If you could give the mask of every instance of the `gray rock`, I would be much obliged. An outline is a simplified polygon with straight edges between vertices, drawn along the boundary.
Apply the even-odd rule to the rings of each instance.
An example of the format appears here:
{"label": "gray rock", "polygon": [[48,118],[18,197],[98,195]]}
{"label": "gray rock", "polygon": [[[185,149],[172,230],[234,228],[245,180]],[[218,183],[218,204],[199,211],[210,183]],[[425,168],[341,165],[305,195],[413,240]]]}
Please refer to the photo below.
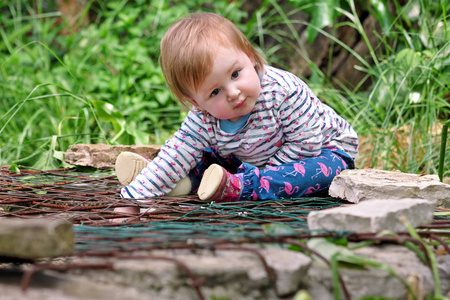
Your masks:
{"label": "gray rock", "polygon": [[132,146],[116,145],[94,144],[78,144],[70,147],[65,153],[65,160],[69,163],[75,165],[92,167],[102,169],[110,169],[114,168],[116,159],[119,154],[124,151],[130,151],[144,156],[150,159],[156,157],[160,150],[161,146],[159,145]]}
{"label": "gray rock", "polygon": [[[410,283],[411,287],[420,295],[417,299],[424,299],[425,295],[432,293],[434,289],[434,279],[431,271],[416,255],[416,254],[405,247],[400,245],[380,245],[378,246],[371,246],[353,250],[353,254],[367,259],[371,261],[380,263],[390,268],[399,276]],[[340,265],[338,270],[352,299],[359,299],[372,296],[375,297],[393,299],[408,299],[408,292],[404,284],[397,278],[384,269],[370,266],[360,267],[345,265]],[[307,282],[307,289],[311,295],[321,295],[319,299],[335,299],[331,296],[333,291],[332,278],[332,273],[329,267],[318,260],[314,260],[308,273]],[[414,283],[409,279],[415,278]]]}
{"label": "gray rock", "polygon": [[448,255],[444,255],[438,256],[436,260],[439,273],[440,280],[442,293],[444,295],[450,296],[450,254],[446,254]]}
{"label": "gray rock", "polygon": [[302,253],[272,247],[261,249],[261,252],[264,256],[269,266],[275,271],[276,277],[276,291],[279,296],[286,296],[294,293],[297,291],[300,284],[303,280],[311,264],[312,260],[310,257]]}
{"label": "gray rock", "polygon": [[384,230],[388,230],[396,232],[401,231],[406,231],[406,229],[399,219],[400,216],[405,216],[414,227],[424,225],[432,222],[434,210],[434,204],[429,201],[421,199],[403,199],[401,200],[377,200],[367,201],[352,205],[333,208],[320,211],[311,211],[308,215],[308,226],[310,230],[346,230],[358,232],[378,232]]}
{"label": "gray rock", "polygon": [[450,207],[450,185],[440,182],[437,175],[425,175],[411,174],[394,171],[389,171],[370,169],[362,169],[360,170],[345,170],[335,177],[329,189],[330,196],[340,198],[355,203],[362,201],[374,199],[392,199],[415,198],[426,199],[435,202],[437,206]]}
{"label": "gray rock", "polygon": [[66,221],[60,220],[38,219],[0,219],[0,256],[4,257],[22,259],[34,259],[67,255],[71,254],[74,250],[74,237],[72,224]]}

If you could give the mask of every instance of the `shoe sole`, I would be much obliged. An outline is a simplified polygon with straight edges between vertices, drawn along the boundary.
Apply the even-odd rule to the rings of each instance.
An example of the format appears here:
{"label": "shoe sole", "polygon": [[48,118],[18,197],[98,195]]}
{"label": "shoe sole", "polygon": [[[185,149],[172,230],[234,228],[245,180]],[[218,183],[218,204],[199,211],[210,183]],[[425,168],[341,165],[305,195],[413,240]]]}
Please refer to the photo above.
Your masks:
{"label": "shoe sole", "polygon": [[206,201],[212,199],[218,198],[217,192],[220,186],[225,184],[227,179],[224,173],[224,170],[220,165],[212,164],[204,173],[197,193],[200,199],[201,200]]}
{"label": "shoe sole", "polygon": [[145,157],[135,153],[131,152],[122,152],[117,156],[115,167],[116,175],[121,184],[127,187],[141,171],[149,164],[150,160]]}

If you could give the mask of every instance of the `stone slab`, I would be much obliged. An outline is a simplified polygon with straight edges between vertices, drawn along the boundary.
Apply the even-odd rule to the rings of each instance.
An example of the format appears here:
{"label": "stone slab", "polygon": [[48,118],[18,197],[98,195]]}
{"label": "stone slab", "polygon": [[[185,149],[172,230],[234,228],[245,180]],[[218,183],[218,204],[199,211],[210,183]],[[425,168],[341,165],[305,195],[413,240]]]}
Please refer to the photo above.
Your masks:
{"label": "stone slab", "polygon": [[[181,263],[188,268],[201,284],[201,290],[207,299],[261,299],[274,300],[287,295],[292,295],[300,288],[312,261],[310,257],[302,253],[289,250],[283,248],[270,246],[259,248],[253,246],[243,247],[238,247],[231,245],[230,249],[202,250],[191,251],[187,250],[173,250],[169,251],[159,250],[152,251],[150,255],[142,253],[142,259],[133,259],[133,257],[112,260],[114,272],[107,270],[81,270],[84,277],[94,278],[98,282],[107,282],[122,286],[132,286],[150,291],[157,291],[162,299],[198,299],[192,287],[192,280]],[[275,275],[275,282],[271,282],[269,275],[265,268],[261,256]],[[78,263],[83,264],[91,261],[82,258]]]}
{"label": "stone slab", "polygon": [[329,189],[330,196],[340,198],[356,204],[357,202],[374,199],[388,199],[386,200],[409,198],[419,198],[433,201],[437,206],[450,207],[450,185],[440,182],[437,175],[423,175],[404,173],[397,171],[388,171],[372,169],[361,169],[359,170],[345,170],[335,177]]}
{"label": "stone slab", "polygon": [[295,293],[306,275],[312,261],[310,257],[302,253],[273,247],[268,247],[260,250],[264,257],[269,267],[270,267],[274,270],[276,277],[276,291],[278,296],[286,296]]}
{"label": "stone slab", "polygon": [[[429,267],[421,261],[419,257],[412,251],[401,245],[382,244],[380,245],[364,247],[352,250],[353,254],[367,259],[373,262],[381,263],[391,268],[402,278],[408,282],[416,293],[417,299],[424,299],[434,291],[434,280],[433,275]],[[384,269],[368,266],[362,268],[341,264],[338,270],[352,299],[361,299],[366,297],[376,299],[411,299],[404,284],[397,278]],[[334,299],[333,294],[332,272],[328,266],[319,259],[313,261],[308,273],[306,280],[307,282],[306,289],[311,292],[313,299]],[[449,276],[440,277],[441,283],[450,280]],[[442,289],[442,292],[447,296],[448,290]],[[345,299],[345,295],[341,294],[341,299]],[[322,287],[320,295],[316,294]]]}
{"label": "stone slab", "polygon": [[115,164],[116,159],[119,154],[124,151],[128,151],[137,153],[151,159],[157,156],[161,148],[161,145],[134,145],[130,146],[120,145],[92,144],[79,144],[73,145],[65,152],[65,161],[73,165],[93,167],[100,169],[113,169]]}
{"label": "stone slab", "polygon": [[5,258],[35,260],[35,259],[68,255],[73,253],[74,249],[74,236],[72,224],[63,220],[35,219],[0,219],[0,256]]}
{"label": "stone slab", "polygon": [[432,222],[435,207],[433,202],[421,199],[404,199],[392,201],[384,199],[367,201],[352,205],[316,211],[311,211],[308,215],[308,226],[310,230],[345,230],[357,232],[378,232],[384,230],[396,232],[407,230],[399,220],[399,216],[405,216],[414,227],[428,224]]}

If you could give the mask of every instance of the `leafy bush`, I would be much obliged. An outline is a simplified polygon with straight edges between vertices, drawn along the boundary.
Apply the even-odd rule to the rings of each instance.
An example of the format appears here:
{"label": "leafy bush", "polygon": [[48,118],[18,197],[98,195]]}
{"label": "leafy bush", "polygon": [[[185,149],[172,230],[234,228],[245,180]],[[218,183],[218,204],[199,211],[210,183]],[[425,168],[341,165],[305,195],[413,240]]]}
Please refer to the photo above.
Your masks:
{"label": "leafy bush", "polygon": [[[312,74],[308,82],[320,98],[348,119],[355,128],[361,138],[360,158],[357,162],[359,167],[375,167],[415,173],[437,173],[441,131],[442,125],[450,115],[450,95],[449,91],[450,73],[450,27],[447,22],[448,14],[445,2],[435,1],[412,0],[401,6],[397,1],[390,2],[382,0],[362,1],[345,1],[333,0],[321,1],[291,0],[290,10],[280,6],[275,0],[266,0],[255,15],[259,17],[259,30],[252,30],[256,40],[275,39],[277,43],[266,43],[271,47],[263,49],[267,53],[272,53],[277,60],[279,53],[292,57],[298,55],[308,64]],[[313,63],[314,52],[305,50],[305,40],[313,42],[319,33],[331,40],[328,68],[334,64],[334,48],[339,46],[356,59],[355,72],[362,72],[364,75],[361,81],[350,87],[332,76],[330,69],[321,69]],[[355,29],[368,50],[368,56],[362,56],[359,52],[335,37],[334,33],[344,27]],[[368,31],[361,23],[360,16],[362,7],[377,20],[380,27],[379,31]],[[309,22],[297,18],[299,9],[310,14]],[[293,65],[279,59],[275,62],[281,64],[286,68]],[[307,25],[305,32],[299,33],[297,29],[301,25]],[[446,175],[450,176],[450,168],[448,163],[444,166]],[[450,160],[450,151],[447,151],[445,162]]]}
{"label": "leafy bush", "polygon": [[34,6],[32,1],[16,1],[20,4],[1,4],[0,29],[1,35],[0,54],[7,59],[0,63],[2,110],[0,143],[2,147],[0,164],[20,163],[40,168],[52,168],[61,164],[54,157],[62,158],[62,152],[75,143],[148,144],[161,144],[179,126],[183,118],[182,108],[167,89],[158,61],[160,40],[169,25],[188,12],[202,10],[220,12],[238,23],[245,14],[237,9],[237,4],[221,0],[208,5],[208,1],[170,1],[143,0],[129,1],[90,1],[79,14],[91,16],[92,21],[71,34],[61,34],[63,30],[72,30],[70,25],[59,12],[55,12],[55,3],[51,1],[40,1]]}
{"label": "leafy bush", "polygon": [[[74,143],[162,144],[179,125],[186,114],[167,89],[158,62],[160,39],[171,23],[188,12],[199,11],[217,12],[232,20],[266,56],[270,63],[290,70],[300,57],[308,65],[311,75],[307,80],[318,96],[350,121],[361,137],[361,157],[358,161],[358,167],[377,167],[411,172],[437,173],[441,126],[450,114],[449,95],[449,29],[446,1],[411,0],[404,3],[383,0],[357,1],[327,0],[323,1],[291,0],[281,6],[276,0],[261,0],[259,5],[249,2],[220,0],[216,1],[198,0],[179,1],[147,0],[89,1],[77,14],[79,21],[74,24],[58,11],[55,0],[23,1],[0,4],[0,56],[0,89],[1,105],[0,141],[1,147],[0,164],[20,163],[42,168],[60,167],[62,152]],[[355,58],[354,70],[365,75],[352,87],[333,76],[330,67],[334,62],[334,50],[338,46]],[[319,67],[313,62],[314,54],[305,49],[321,35],[330,40],[328,68]],[[368,55],[362,55],[334,34],[343,28],[352,28],[366,44]],[[361,14],[371,14],[382,30],[371,32],[360,21]],[[299,11],[309,14],[309,19],[298,18]],[[449,177],[450,169],[447,162],[444,172]],[[307,27],[304,32],[299,31],[299,25]],[[450,150],[445,161],[450,160]]]}

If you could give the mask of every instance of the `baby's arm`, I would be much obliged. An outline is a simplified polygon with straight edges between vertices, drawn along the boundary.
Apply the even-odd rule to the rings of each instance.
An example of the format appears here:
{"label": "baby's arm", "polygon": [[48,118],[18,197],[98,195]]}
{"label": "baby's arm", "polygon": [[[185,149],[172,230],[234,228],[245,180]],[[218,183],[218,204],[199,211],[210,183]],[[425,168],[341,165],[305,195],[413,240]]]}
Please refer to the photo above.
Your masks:
{"label": "baby's arm", "polygon": [[209,140],[205,124],[201,122],[201,120],[197,113],[190,112],[179,130],[175,133],[173,137],[167,141],[156,158],[147,165],[142,171],[128,186],[123,188],[120,195],[125,198],[145,199],[164,195],[171,191],[181,179],[187,176],[189,172],[201,159],[202,151],[209,146]]}

